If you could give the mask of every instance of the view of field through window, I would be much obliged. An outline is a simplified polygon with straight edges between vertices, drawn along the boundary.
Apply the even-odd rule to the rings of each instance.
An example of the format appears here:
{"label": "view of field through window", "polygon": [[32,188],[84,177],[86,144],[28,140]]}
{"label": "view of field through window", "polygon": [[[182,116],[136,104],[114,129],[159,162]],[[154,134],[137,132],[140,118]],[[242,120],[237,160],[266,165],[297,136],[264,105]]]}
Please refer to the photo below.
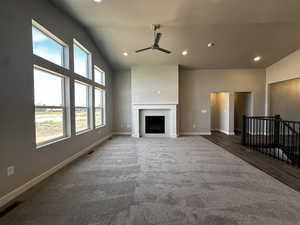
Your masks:
{"label": "view of field through window", "polygon": [[96,127],[103,126],[104,124],[104,105],[105,91],[101,89],[97,88],[95,88],[95,122]]}
{"label": "view of field through window", "polygon": [[35,112],[36,134],[36,143],[39,144],[65,136],[64,127],[64,95],[63,91],[65,82],[63,77],[51,73],[40,69],[35,67],[34,72],[34,83],[35,105]]}
{"label": "view of field through window", "polygon": [[90,120],[90,115],[89,111],[90,107],[89,94],[89,86],[79,82],[75,82],[75,121],[76,133],[81,132],[90,129],[89,118]]}
{"label": "view of field through window", "polygon": [[[69,135],[70,131],[68,129],[71,121],[66,110],[69,106],[66,102],[66,98],[68,89],[69,80],[67,76],[54,72],[36,65],[34,65],[34,92],[35,114],[36,144],[41,145],[61,139]],[[93,123],[97,128],[105,124],[104,118],[105,91],[90,84],[87,84],[81,81],[75,81],[74,88],[75,105],[73,106],[75,111],[75,130],[77,134],[91,129]],[[60,66],[64,66],[65,54],[64,49],[68,47],[59,43],[53,35],[35,21],[34,20],[32,28],[32,35],[33,53]],[[74,39],[74,72],[84,77],[91,79],[89,72],[91,54]],[[95,75],[93,81],[104,86],[105,86],[105,73],[99,68],[95,66],[94,73]],[[95,89],[95,103],[92,107],[91,94],[92,89]],[[94,112],[95,120],[91,116]]]}
{"label": "view of field through window", "polygon": [[55,139],[64,136],[63,127],[63,112],[60,108],[60,110],[54,109],[36,109],[35,117],[36,127],[36,140],[37,144],[40,144],[46,142],[46,141]]}

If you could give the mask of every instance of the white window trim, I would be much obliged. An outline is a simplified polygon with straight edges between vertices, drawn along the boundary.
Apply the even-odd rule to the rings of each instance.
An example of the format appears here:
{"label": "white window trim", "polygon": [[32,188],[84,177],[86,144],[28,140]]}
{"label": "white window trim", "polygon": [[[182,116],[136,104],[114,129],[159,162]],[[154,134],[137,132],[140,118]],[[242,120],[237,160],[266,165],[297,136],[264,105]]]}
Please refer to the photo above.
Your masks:
{"label": "white window trim", "polygon": [[[73,41],[73,64],[74,64],[73,68],[73,72],[78,75],[88,79],[93,80],[92,62],[92,53],[86,48],[78,41],[74,38]],[[75,72],[75,45],[79,47],[82,50],[87,53],[88,57],[88,72],[87,77],[84,77],[84,75],[79,74]]]}
{"label": "white window trim", "polygon": [[105,71],[99,68],[98,66],[94,65],[94,70],[97,70],[102,73],[103,77],[102,76],[103,83],[98,83],[95,79],[95,71],[94,74],[94,82],[101,85],[105,86],[106,84],[106,76]]}
{"label": "white window trim", "polygon": [[[52,33],[43,26],[37,22],[33,19],[32,20],[32,26],[33,26],[39,30],[41,32],[51,39],[56,42],[63,47],[63,51],[62,54],[63,54],[62,58],[63,62],[62,61],[62,67],[68,69],[69,69],[69,47],[67,44]],[[52,63],[54,62],[52,62],[42,57],[40,57]],[[34,52],[33,54],[35,55]],[[61,66],[61,65],[57,65],[60,66]]]}
{"label": "white window trim", "polygon": [[[68,81],[69,78],[59,73],[50,70],[40,66],[34,65],[33,67],[33,71],[36,70],[40,70],[51,74],[55,76],[57,76],[63,79],[62,92],[62,106],[49,106],[51,105],[43,106],[36,106],[34,103],[34,108],[53,108],[62,109],[63,113],[63,135],[59,137],[53,138],[55,139],[50,139],[44,142],[42,142],[38,144],[36,142],[36,148],[39,149],[48,145],[70,138],[70,114],[68,110],[68,105],[69,101],[67,99],[68,94],[67,93],[68,85],[66,84],[70,81]],[[36,122],[35,125],[36,127]]]}
{"label": "white window trim", "polygon": [[[94,124],[96,129],[103,127],[107,126],[106,125],[106,93],[105,89],[100,88],[96,87],[93,89],[96,90],[96,89],[102,92],[102,97],[103,105],[100,107],[96,107],[96,104],[94,104],[93,111],[94,111],[95,119]],[[96,123],[96,109],[99,108],[103,110],[102,119],[102,124],[98,125]],[[96,92],[97,91],[94,91],[94,97]]]}
{"label": "white window trim", "polygon": [[[74,85],[77,83],[81,84],[87,87],[88,87],[87,94],[87,100],[88,106],[86,107],[77,107],[76,104],[76,100],[75,101],[74,105],[75,115],[75,130],[76,136],[79,135],[86,133],[93,130],[93,112],[92,95],[92,85],[86,83],[78,80],[76,80],[74,81]],[[76,108],[82,108],[87,109],[88,119],[88,128],[83,130],[81,130],[77,132],[76,129]],[[74,98],[76,99],[76,94],[75,89],[74,90]]]}

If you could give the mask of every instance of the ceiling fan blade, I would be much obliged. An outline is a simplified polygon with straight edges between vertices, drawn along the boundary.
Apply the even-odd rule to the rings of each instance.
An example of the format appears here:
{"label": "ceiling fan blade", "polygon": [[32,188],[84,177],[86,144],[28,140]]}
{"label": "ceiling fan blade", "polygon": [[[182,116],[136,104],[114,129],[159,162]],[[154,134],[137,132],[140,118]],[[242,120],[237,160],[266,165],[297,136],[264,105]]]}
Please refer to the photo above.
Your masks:
{"label": "ceiling fan blade", "polygon": [[155,39],[154,45],[157,46],[158,46],[160,39],[161,39],[162,33],[157,33]]}
{"label": "ceiling fan blade", "polygon": [[136,53],[137,53],[148,50],[152,49],[152,47],[148,47],[148,48],[141,49],[136,51]]}
{"label": "ceiling fan blade", "polygon": [[158,50],[166,53],[169,54],[171,53],[171,51],[161,48],[155,48]]}

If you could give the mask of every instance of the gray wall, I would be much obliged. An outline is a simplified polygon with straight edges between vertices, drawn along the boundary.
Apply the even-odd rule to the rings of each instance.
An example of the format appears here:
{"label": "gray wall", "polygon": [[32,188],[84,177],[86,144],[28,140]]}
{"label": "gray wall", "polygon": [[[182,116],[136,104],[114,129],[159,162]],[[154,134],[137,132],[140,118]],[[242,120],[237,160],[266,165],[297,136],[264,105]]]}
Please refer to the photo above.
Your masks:
{"label": "gray wall", "polygon": [[300,62],[299,64],[300,56],[300,50],[298,50],[280,60],[272,65],[266,68],[266,80],[267,84],[272,83],[283,81],[300,77]]}
{"label": "gray wall", "polygon": [[300,121],[300,78],[296,78],[298,79],[294,79],[286,81],[270,84],[270,111],[271,115],[279,115],[284,119],[289,120]]}
{"label": "gray wall", "polygon": [[[0,41],[1,45],[0,54],[0,73],[1,77],[0,88],[0,163],[0,197],[18,187],[33,178],[39,175],[86,147],[90,145],[111,132],[111,90],[110,68],[98,52],[96,47],[84,30],[72,19],[52,5],[49,1],[37,0],[28,0],[24,1],[14,0],[1,1],[0,14],[0,26],[1,32]],[[71,83],[76,79],[82,79],[70,71],[60,68],[39,58],[32,55],[32,48],[31,19],[34,19],[72,47],[73,38],[75,38],[83,44],[93,53],[93,62],[106,71],[107,79],[107,127],[77,136],[73,136],[68,139],[38,150],[35,147],[34,110],[33,83],[33,64],[36,63],[50,69],[55,69],[64,74],[70,75]],[[12,165],[15,166],[15,176],[7,177],[7,167]],[[71,94],[71,102],[74,102],[74,96]],[[70,48],[70,58],[72,58],[72,48]],[[74,133],[74,120],[72,120],[73,130]],[[74,90],[71,84],[71,93]],[[73,68],[72,62],[70,67]],[[73,109],[71,114],[74,115]]]}
{"label": "gray wall", "polygon": [[[210,131],[210,94],[213,92],[253,92],[254,110],[254,115],[264,115],[265,93],[265,70],[247,69],[234,69],[232,70],[187,70],[180,71],[179,81],[180,105],[180,132],[183,133],[191,132],[200,133],[206,133]],[[196,127],[192,126],[196,124]]]}
{"label": "gray wall", "polygon": [[[253,92],[254,108],[254,115],[264,115],[265,93],[265,82],[266,78],[265,74],[265,70],[245,69],[236,69],[234,70],[179,70],[179,97],[180,133],[206,133],[210,132],[210,103],[210,94],[214,92],[235,92]],[[129,82],[130,77],[128,75],[121,78],[123,81],[118,83],[119,87],[114,89],[115,96],[122,95],[115,92],[122,92],[123,86],[122,88],[123,82],[126,90],[128,87],[127,82]],[[117,114],[113,121],[119,121],[121,116],[123,121],[131,116],[123,114],[121,115]],[[115,105],[123,104],[120,102],[130,102],[129,100],[122,99],[122,100],[114,98]],[[117,130],[119,125],[114,125]],[[234,128],[230,126],[230,130],[233,130]],[[206,113],[201,111],[206,109]],[[232,122],[234,120],[232,112]],[[125,131],[123,128],[119,131]],[[125,98],[129,98],[126,94]],[[127,113],[131,113],[128,110]]]}
{"label": "gray wall", "polygon": [[132,87],[132,103],[135,104],[178,104],[178,71],[178,65],[167,65],[165,66],[138,66],[132,68],[132,75],[131,79]]}
{"label": "gray wall", "polygon": [[113,107],[114,105],[113,111],[114,115],[113,124],[113,132],[122,133],[127,134],[131,132],[131,113],[132,109],[131,98],[131,71],[125,71],[121,72],[114,72],[113,77]]}
{"label": "gray wall", "polygon": [[265,108],[266,114],[270,114],[270,86],[271,84],[279,82],[293,79],[298,78],[300,77],[300,49],[285,57],[267,68],[266,69],[266,110]]}

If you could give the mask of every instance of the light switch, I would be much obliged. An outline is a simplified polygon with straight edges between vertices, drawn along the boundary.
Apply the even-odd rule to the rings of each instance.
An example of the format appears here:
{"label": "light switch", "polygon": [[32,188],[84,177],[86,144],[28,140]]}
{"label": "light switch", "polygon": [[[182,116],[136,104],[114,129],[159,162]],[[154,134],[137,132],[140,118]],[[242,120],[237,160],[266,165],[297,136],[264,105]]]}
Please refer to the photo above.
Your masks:
{"label": "light switch", "polygon": [[14,166],[11,166],[7,168],[7,176],[11,176],[14,175],[15,171],[15,170]]}

